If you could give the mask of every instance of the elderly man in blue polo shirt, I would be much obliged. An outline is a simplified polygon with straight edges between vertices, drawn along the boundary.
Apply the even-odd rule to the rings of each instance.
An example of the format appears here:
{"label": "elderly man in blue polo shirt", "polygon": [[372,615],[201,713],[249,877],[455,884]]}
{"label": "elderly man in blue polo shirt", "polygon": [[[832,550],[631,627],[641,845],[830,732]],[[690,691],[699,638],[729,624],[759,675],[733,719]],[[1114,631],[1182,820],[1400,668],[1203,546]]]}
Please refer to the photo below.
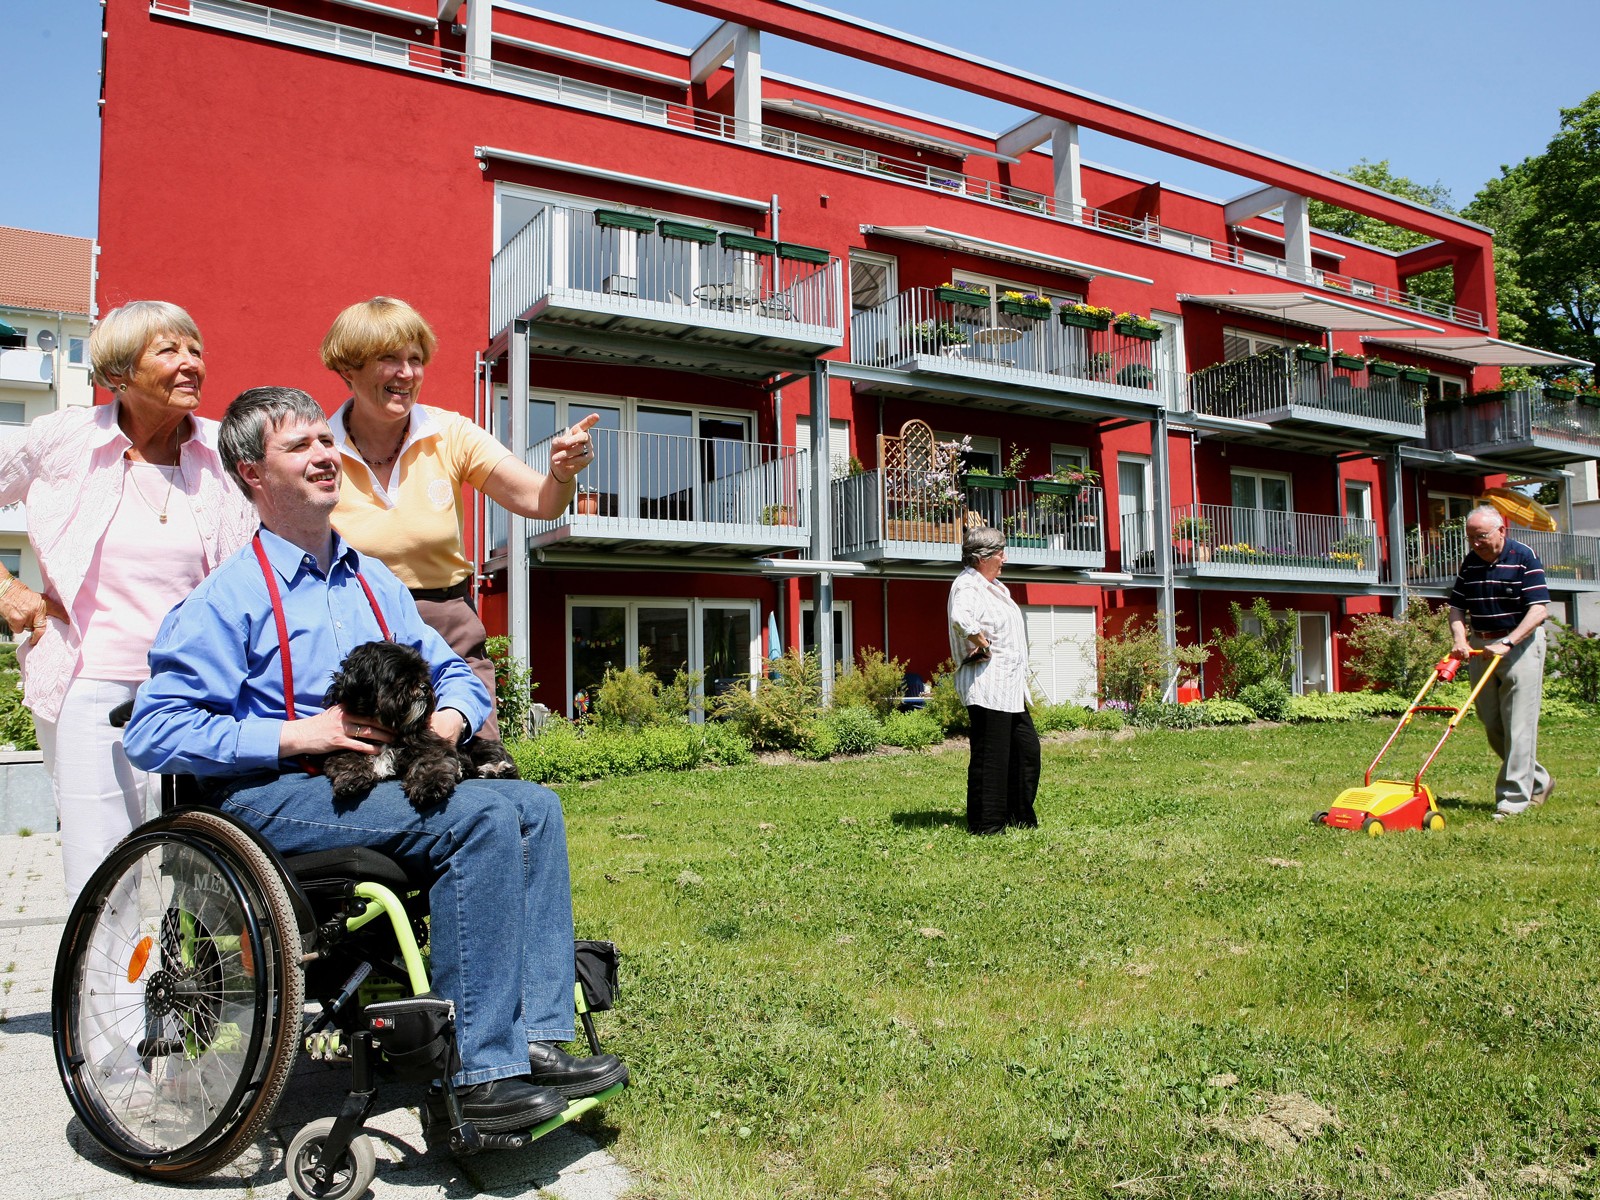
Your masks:
{"label": "elderly man in blue polo shirt", "polygon": [[[1494,507],[1482,506],[1470,512],[1465,522],[1469,548],[1450,595],[1449,614],[1454,658],[1465,659],[1478,648],[1501,659],[1498,667],[1477,698],[1476,707],[1492,749],[1503,760],[1496,784],[1495,820],[1502,820],[1543,802],[1554,791],[1554,779],[1536,757],[1546,640],[1541,626],[1547,615],[1549,595],[1541,562],[1527,545],[1507,537],[1504,517]],[[1481,655],[1468,659],[1474,684],[1487,668],[1488,659]]]}

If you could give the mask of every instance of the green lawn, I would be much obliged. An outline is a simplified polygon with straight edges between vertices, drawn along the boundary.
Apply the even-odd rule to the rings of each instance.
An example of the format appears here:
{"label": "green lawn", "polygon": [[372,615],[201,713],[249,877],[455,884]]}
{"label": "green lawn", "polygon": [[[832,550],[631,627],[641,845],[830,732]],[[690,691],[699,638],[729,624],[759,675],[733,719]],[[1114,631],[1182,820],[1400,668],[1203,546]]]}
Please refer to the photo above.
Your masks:
{"label": "green lawn", "polygon": [[1378,723],[1084,736],[1045,745],[1040,830],[978,840],[963,832],[965,751],[649,776],[564,788],[580,936],[613,938],[624,950],[622,1006],[601,1019],[607,1042],[630,1060],[635,1086],[589,1121],[652,1198],[1205,1196],[1474,1197],[1592,1195],[1600,1134],[1600,1047],[1598,721],[1546,727],[1541,754],[1561,783],[1546,808],[1498,826],[1490,821],[1493,764],[1478,726],[1466,723],[1431,775],[1450,823],[1442,834],[1400,833],[1377,839],[1311,826],[1309,818],[1360,777],[1390,726]]}

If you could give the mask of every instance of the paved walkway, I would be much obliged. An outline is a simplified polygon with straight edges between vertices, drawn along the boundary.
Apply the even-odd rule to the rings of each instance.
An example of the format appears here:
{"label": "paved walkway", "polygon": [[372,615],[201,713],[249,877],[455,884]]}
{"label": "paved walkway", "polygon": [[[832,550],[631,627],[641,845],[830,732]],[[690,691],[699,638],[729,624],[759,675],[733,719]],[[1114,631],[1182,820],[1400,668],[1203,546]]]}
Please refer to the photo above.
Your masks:
{"label": "paved walkway", "polygon": [[[123,1172],[84,1131],[69,1106],[55,1066],[50,1030],[50,993],[57,948],[69,908],[62,894],[59,849],[53,834],[27,837],[0,836],[0,1080],[0,1130],[0,1195],[12,1200],[76,1197],[133,1197],[142,1200],[202,1192],[210,1200],[277,1200],[292,1196],[283,1172],[283,1149],[304,1122],[337,1113],[347,1075],[346,1068],[311,1063],[304,1057],[267,1135],[221,1174],[195,1185],[161,1185],[138,1180]],[[369,1194],[376,1200],[423,1197],[540,1196],[568,1200],[614,1200],[630,1187],[629,1174],[589,1137],[568,1127],[522,1151],[490,1153],[463,1160],[424,1146],[418,1109],[423,1089],[415,1085],[393,1084],[379,1091],[379,1108],[369,1123],[378,1157],[377,1178]]]}

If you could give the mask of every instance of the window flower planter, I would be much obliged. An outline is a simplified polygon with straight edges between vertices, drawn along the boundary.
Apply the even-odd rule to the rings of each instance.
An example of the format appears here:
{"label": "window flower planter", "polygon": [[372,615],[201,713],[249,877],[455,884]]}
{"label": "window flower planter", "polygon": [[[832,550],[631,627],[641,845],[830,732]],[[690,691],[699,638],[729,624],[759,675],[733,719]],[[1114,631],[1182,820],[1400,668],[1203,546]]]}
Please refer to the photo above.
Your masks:
{"label": "window flower planter", "polygon": [[1427,383],[1430,377],[1428,372],[1415,369],[1402,369],[1400,372],[1400,377],[1404,382],[1424,384]]}
{"label": "window flower planter", "polygon": [[1016,481],[1011,477],[977,473],[968,473],[961,476],[961,485],[969,490],[976,489],[999,491],[1010,490]]}
{"label": "window flower planter", "polygon": [[1008,535],[1007,544],[1014,548],[1038,548],[1042,549],[1048,547],[1048,540],[1046,536],[1040,535]]}
{"label": "window flower planter", "polygon": [[830,255],[826,249],[790,243],[779,243],[777,250],[778,256],[783,259],[817,265],[828,265]]}
{"label": "window flower planter", "polygon": [[1462,403],[1469,406],[1475,406],[1488,403],[1503,401],[1508,394],[1505,390],[1487,390],[1479,392],[1469,393],[1462,398]]}
{"label": "window flower planter", "polygon": [[778,244],[771,239],[735,233],[723,233],[720,238],[724,249],[768,255],[775,254]]}
{"label": "window flower planter", "polygon": [[1035,495],[1045,495],[1075,497],[1080,493],[1084,485],[1080,483],[1073,483],[1059,482],[1052,480],[1032,480],[1029,485],[1031,492]]}
{"label": "window flower planter", "polygon": [[1051,308],[1048,302],[1036,302],[1020,301],[1001,299],[998,304],[998,310],[1003,314],[1041,320],[1048,318],[1051,312]]}
{"label": "window flower planter", "polygon": [[642,233],[655,233],[657,223],[655,219],[648,216],[614,210],[599,209],[594,212],[595,225],[605,228],[616,228]]}
{"label": "window flower planter", "polygon": [[1546,387],[1543,392],[1546,398],[1559,401],[1570,401],[1576,398],[1576,390],[1556,387]]}
{"label": "window flower planter", "polygon": [[717,238],[717,231],[709,227],[685,223],[662,220],[658,226],[662,237],[702,244],[713,244]]}
{"label": "window flower planter", "polygon": [[1322,348],[1308,346],[1296,347],[1296,353],[1298,360],[1303,362],[1320,364],[1329,363],[1331,356],[1331,352]]}
{"label": "window flower planter", "polygon": [[1087,313],[1075,312],[1062,307],[1058,312],[1060,323],[1064,326],[1081,328],[1098,331],[1107,330],[1110,326],[1110,318]]}
{"label": "window flower planter", "polygon": [[1133,322],[1122,321],[1116,323],[1114,327],[1116,332],[1124,336],[1147,341],[1158,341],[1162,335],[1159,325],[1153,328],[1147,325],[1133,323]]}
{"label": "window flower planter", "polygon": [[1368,364],[1368,370],[1372,375],[1384,378],[1399,378],[1402,369],[1396,364],[1381,361],[1376,361]]}
{"label": "window flower planter", "polygon": [[1352,371],[1364,371],[1368,365],[1363,357],[1334,353],[1332,358],[1333,365],[1340,369]]}
{"label": "window flower planter", "polygon": [[943,302],[976,307],[988,307],[990,300],[990,294],[987,289],[973,290],[947,286],[939,286],[934,289],[936,299]]}
{"label": "window flower planter", "polygon": [[1580,393],[1577,398],[1579,403],[1585,405],[1592,407],[1600,408],[1600,394],[1594,393]]}

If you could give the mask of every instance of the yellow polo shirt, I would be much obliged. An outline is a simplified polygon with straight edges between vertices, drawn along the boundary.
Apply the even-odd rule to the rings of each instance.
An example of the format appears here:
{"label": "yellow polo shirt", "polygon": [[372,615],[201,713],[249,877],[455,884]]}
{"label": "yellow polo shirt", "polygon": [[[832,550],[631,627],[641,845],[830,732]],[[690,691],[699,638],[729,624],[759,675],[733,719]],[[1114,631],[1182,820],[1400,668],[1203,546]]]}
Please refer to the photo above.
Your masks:
{"label": "yellow polo shirt", "polygon": [[471,575],[472,567],[463,552],[461,490],[464,483],[477,490],[511,451],[460,414],[417,404],[411,411],[409,427],[390,486],[387,490],[348,441],[345,404],[329,419],[335,442],[342,456],[343,476],[340,498],[331,521],[342,537],[360,551],[381,559],[408,588],[432,589],[450,587]]}

